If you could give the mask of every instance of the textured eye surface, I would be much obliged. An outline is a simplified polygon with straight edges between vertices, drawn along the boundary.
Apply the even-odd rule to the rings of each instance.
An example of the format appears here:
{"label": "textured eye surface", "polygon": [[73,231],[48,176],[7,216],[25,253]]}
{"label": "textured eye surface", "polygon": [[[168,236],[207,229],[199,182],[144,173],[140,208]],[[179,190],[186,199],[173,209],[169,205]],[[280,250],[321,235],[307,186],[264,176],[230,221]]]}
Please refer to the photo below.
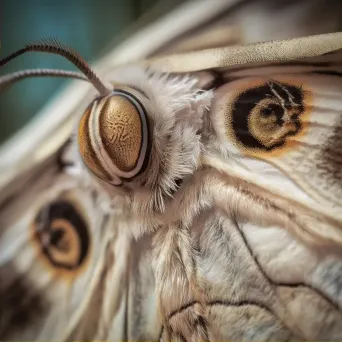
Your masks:
{"label": "textured eye surface", "polygon": [[33,223],[33,237],[40,254],[48,263],[52,268],[72,271],[81,267],[87,259],[90,248],[90,239],[86,222],[74,206],[69,202],[65,200],[58,200],[40,209]]}
{"label": "textured eye surface", "polygon": [[142,142],[142,125],[138,109],[134,105],[131,101],[124,97],[120,96],[116,96],[114,97],[109,97],[105,102],[99,114],[99,131],[103,144],[104,148],[116,166],[123,171],[128,172],[134,169],[138,161]]}
{"label": "textured eye surface", "polygon": [[120,178],[132,178],[140,172],[145,160],[148,142],[148,133],[146,116],[143,108],[136,98],[129,94],[124,92],[115,92],[112,94],[102,99],[95,101],[85,112],[80,122],[78,138],[80,153],[85,164],[95,175],[110,183],[117,185],[121,184]]}

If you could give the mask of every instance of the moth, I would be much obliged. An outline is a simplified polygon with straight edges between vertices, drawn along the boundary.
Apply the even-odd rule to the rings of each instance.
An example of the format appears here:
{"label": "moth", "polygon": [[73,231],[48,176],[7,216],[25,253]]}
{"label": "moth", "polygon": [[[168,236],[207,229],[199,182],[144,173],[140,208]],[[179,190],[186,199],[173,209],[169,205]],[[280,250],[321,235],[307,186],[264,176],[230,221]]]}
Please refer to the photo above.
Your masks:
{"label": "moth", "polygon": [[[28,45],[0,61],[1,66],[20,55],[33,51],[58,54],[71,61],[80,71],[32,70],[21,71],[0,77],[1,89],[29,76],[64,76],[81,79],[84,84],[76,80],[60,98],[53,102],[41,118],[1,151],[0,160],[0,280],[1,338],[8,340],[204,340],[336,340],[342,338],[341,252],[342,234],[342,67],[342,32],[318,35],[239,46],[233,35],[228,36],[215,47],[206,48],[211,40],[186,36],[176,42],[169,37],[169,47],[158,53],[156,44],[147,57],[122,63],[133,45],[106,57],[102,67],[92,69],[78,53],[55,40],[45,40]],[[223,1],[208,5],[188,5],[208,20],[222,12]],[[155,44],[144,30],[147,44]],[[180,14],[172,20],[179,22]]]}

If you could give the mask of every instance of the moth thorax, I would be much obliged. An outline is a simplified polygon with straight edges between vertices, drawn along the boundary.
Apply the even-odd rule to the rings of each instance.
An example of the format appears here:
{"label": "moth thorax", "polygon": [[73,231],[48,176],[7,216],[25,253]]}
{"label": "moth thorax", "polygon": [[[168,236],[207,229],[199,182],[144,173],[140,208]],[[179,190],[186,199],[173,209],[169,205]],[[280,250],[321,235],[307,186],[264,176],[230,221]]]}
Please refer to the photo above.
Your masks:
{"label": "moth thorax", "polygon": [[147,155],[148,137],[148,130],[146,116],[144,109],[138,100],[129,93],[119,91],[115,91],[108,96],[94,101],[86,110],[79,124],[78,139],[80,153],[83,161],[90,171],[100,178],[114,185],[120,185],[123,180],[132,178],[141,172]]}

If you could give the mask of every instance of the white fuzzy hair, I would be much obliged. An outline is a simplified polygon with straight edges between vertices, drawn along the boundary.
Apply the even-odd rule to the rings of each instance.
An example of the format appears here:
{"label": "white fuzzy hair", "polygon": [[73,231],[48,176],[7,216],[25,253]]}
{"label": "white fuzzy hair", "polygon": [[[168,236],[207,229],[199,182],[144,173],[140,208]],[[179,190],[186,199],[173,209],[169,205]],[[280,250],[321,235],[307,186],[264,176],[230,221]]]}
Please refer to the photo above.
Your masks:
{"label": "white fuzzy hair", "polygon": [[149,99],[142,102],[146,110],[150,127],[150,131],[152,142],[150,157],[146,170],[132,181],[124,184],[123,188],[107,184],[91,174],[82,163],[78,151],[78,147],[74,143],[74,151],[77,155],[77,160],[76,168],[83,184],[94,187],[102,194],[101,209],[116,213],[118,220],[121,216],[124,222],[131,222],[133,236],[138,237],[144,232],[153,230],[161,223],[155,218],[165,211],[167,201],[171,199],[178,187],[177,182],[192,174],[198,169],[202,150],[201,139],[202,120],[203,114],[208,110],[213,95],[211,91],[203,91],[196,87],[197,79],[186,75],[174,77],[164,74],[155,73],[142,67],[136,66],[132,67],[122,68],[109,77],[111,81],[142,89]]}

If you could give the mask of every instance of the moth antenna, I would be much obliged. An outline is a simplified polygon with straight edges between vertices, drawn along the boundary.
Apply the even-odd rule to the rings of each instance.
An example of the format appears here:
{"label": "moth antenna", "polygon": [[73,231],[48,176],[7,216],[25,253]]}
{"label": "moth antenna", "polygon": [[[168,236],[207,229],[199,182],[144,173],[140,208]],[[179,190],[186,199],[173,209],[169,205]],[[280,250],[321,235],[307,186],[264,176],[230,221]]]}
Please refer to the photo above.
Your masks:
{"label": "moth antenna", "polygon": [[59,77],[65,77],[83,80],[88,82],[88,78],[79,72],[61,70],[57,69],[27,69],[25,70],[21,70],[17,72],[11,73],[0,77],[0,89],[7,87],[22,79],[30,77],[44,77],[48,76]]}
{"label": "moth antenna", "polygon": [[98,91],[103,97],[112,91],[111,87],[105,85],[100,79],[94,72],[86,61],[82,58],[78,52],[62,44],[55,38],[50,38],[48,39],[43,39],[37,42],[30,44],[26,45],[25,47],[14,52],[8,56],[0,60],[0,67],[6,64],[10,61],[19,56],[29,51],[42,52],[57,54],[67,59],[77,67],[82,72]]}

